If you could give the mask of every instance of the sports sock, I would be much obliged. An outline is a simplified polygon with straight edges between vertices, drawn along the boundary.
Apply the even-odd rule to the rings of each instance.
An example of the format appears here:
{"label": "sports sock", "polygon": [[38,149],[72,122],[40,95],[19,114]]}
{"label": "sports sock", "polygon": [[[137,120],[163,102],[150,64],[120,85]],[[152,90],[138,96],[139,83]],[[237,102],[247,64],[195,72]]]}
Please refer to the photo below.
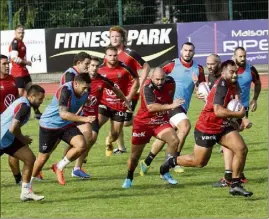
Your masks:
{"label": "sports sock", "polygon": [[26,183],[22,182],[22,191],[29,190],[30,190],[31,186],[31,185],[30,181],[29,183]]}
{"label": "sports sock", "polygon": [[232,182],[231,187],[233,188],[240,185],[240,178],[232,178]]}
{"label": "sports sock", "polygon": [[230,170],[225,170],[224,177],[227,181],[231,182],[232,180],[232,171]]}
{"label": "sports sock", "polygon": [[74,171],[79,170],[82,168],[75,166],[74,169]]}
{"label": "sports sock", "polygon": [[151,152],[150,151],[147,157],[144,162],[145,162],[147,166],[150,166],[151,162],[152,162],[156,155],[155,155]]}
{"label": "sports sock", "polygon": [[244,179],[242,180],[246,179],[246,178],[243,172],[241,174],[241,179]]}
{"label": "sports sock", "polygon": [[22,176],[20,172],[19,174],[15,175],[14,176],[16,184],[20,183],[21,179],[22,181]]}
{"label": "sports sock", "polygon": [[127,179],[133,180],[133,177],[134,171],[128,170]]}
{"label": "sports sock", "polygon": [[57,163],[57,167],[61,172],[65,167],[66,166],[72,161],[70,161],[68,160],[66,156],[62,159],[62,160]]}

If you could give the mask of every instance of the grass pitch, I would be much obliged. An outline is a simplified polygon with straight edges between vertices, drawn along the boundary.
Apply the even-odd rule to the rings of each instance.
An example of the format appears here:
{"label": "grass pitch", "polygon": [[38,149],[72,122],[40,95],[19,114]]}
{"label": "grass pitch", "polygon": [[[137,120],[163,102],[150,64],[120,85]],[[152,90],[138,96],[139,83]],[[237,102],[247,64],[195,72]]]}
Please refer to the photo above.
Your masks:
{"label": "grass pitch", "polygon": [[[251,198],[235,197],[228,194],[228,188],[212,188],[212,184],[222,177],[224,171],[222,155],[219,151],[219,145],[215,146],[209,163],[204,169],[194,168],[185,168],[185,173],[179,174],[172,173],[180,183],[174,187],[159,179],[159,167],[164,158],[164,152],[160,153],[153,162],[149,174],[143,177],[139,176],[139,168],[137,168],[132,188],[127,190],[120,188],[126,175],[126,164],[129,154],[115,155],[109,158],[105,157],[105,147],[104,142],[109,128],[108,124],[100,130],[99,138],[89,155],[87,164],[83,168],[93,176],[90,180],[79,180],[71,177],[72,163],[65,170],[65,177],[67,182],[66,186],[60,186],[50,168],[53,163],[61,159],[64,143],[61,143],[52,155],[43,170],[44,180],[40,182],[34,182],[33,188],[36,193],[45,195],[45,200],[38,202],[21,202],[19,198],[20,192],[20,186],[16,186],[8,165],[6,155],[1,156],[1,217],[8,218],[26,217],[31,218],[150,218],[268,218],[268,91],[262,91],[258,103],[258,110],[254,113],[250,113],[249,118],[253,123],[253,127],[242,134],[249,148],[249,152],[245,169],[245,174],[250,182],[245,187],[255,193]],[[191,152],[194,144],[193,133],[193,128],[203,104],[193,97],[190,110],[188,115],[192,123],[192,129],[186,141],[182,154]],[[32,136],[34,140],[31,146],[34,153],[38,153],[38,121],[32,119],[23,129],[24,133]],[[130,150],[131,128],[125,130],[126,147]],[[142,158],[146,156],[150,149],[150,144],[145,148]],[[50,98],[48,96],[42,107],[46,106]]]}

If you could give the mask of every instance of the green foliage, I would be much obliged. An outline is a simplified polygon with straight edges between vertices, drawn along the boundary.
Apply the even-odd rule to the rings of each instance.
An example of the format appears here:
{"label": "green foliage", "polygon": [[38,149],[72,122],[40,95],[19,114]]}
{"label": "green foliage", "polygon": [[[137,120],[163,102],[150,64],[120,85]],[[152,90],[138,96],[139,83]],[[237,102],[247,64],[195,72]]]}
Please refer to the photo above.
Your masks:
{"label": "green foliage", "polygon": [[33,4],[27,0],[22,4],[16,4],[16,2],[13,2],[13,3],[15,7],[13,8],[17,8],[14,14],[13,15],[13,27],[14,27],[21,24],[23,25],[28,29],[35,28],[35,21],[37,13],[37,10]]}
{"label": "green foliage", "polygon": [[8,2],[6,1],[0,1],[0,30],[5,30],[9,29],[9,25],[8,12]]}

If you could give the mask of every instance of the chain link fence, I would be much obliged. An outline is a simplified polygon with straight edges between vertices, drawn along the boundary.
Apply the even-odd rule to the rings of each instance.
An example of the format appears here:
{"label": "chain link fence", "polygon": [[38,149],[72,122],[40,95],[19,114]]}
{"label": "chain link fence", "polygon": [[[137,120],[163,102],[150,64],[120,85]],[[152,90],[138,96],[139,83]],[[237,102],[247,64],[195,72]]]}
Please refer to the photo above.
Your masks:
{"label": "chain link fence", "polygon": [[39,28],[74,27],[97,26],[101,26],[121,24],[127,25],[138,24],[168,23],[185,22],[210,21],[227,20],[256,19],[264,19],[268,18],[268,0],[174,0],[1,0],[1,30],[11,29],[18,24],[23,24],[27,29]]}

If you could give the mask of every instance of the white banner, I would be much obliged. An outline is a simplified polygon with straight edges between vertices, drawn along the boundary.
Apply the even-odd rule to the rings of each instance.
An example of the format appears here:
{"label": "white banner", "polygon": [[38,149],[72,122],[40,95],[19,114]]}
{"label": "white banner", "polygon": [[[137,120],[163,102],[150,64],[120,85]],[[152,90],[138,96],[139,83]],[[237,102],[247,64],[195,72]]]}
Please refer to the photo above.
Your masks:
{"label": "white banner", "polygon": [[[25,30],[25,34],[23,42],[25,43],[27,51],[26,52],[26,59],[32,62],[32,66],[27,66],[28,70],[29,70],[30,74],[37,73],[47,73],[46,47],[45,42],[45,29],[28,29],[30,30]],[[1,31],[0,39],[1,45],[1,54],[8,56],[9,56],[9,52],[8,49],[11,42],[14,38],[15,31],[13,30],[9,30],[7,31]]]}

